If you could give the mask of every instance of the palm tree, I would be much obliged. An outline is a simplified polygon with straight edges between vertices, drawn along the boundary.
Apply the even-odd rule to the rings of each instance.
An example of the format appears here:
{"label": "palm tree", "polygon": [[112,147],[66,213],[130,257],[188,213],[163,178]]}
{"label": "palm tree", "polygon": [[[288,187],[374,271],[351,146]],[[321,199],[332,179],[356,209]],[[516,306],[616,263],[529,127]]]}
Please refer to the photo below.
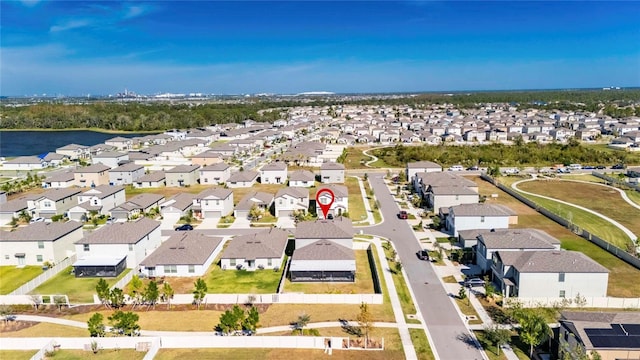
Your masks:
{"label": "palm tree", "polygon": [[300,332],[302,336],[303,332],[304,327],[306,327],[310,321],[310,315],[306,314],[307,313],[302,313],[298,318],[295,324],[296,326],[300,331]]}

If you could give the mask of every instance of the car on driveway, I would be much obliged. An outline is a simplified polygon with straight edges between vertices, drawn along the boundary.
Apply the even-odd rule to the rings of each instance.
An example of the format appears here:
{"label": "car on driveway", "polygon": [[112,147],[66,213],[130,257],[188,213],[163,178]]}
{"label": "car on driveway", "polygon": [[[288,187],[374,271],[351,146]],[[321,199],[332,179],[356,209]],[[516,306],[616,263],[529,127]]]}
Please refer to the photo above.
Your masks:
{"label": "car on driveway", "polygon": [[401,219],[408,219],[408,215],[407,211],[403,211],[405,210],[398,212],[398,218]]}
{"label": "car on driveway", "polygon": [[174,229],[177,231],[189,231],[193,230],[193,226],[189,224],[184,224]]}
{"label": "car on driveway", "polygon": [[464,285],[466,287],[476,287],[483,286],[485,285],[485,281],[483,279],[479,278],[467,278],[466,280],[465,278]]}
{"label": "car on driveway", "polygon": [[43,222],[45,222],[45,219],[42,217],[35,217],[30,220],[30,223]]}
{"label": "car on driveway", "polygon": [[416,254],[419,259],[422,260],[429,261],[429,256],[428,251],[423,249],[424,250],[419,250]]}

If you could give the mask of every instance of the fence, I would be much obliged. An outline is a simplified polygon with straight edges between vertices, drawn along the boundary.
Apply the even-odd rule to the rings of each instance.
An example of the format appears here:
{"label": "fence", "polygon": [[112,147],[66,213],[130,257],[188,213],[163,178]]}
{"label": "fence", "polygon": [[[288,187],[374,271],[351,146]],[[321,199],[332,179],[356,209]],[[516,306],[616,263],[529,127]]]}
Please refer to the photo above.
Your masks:
{"label": "fence", "polygon": [[22,295],[27,294],[43,283],[73,264],[76,260],[76,256],[75,254],[65,259],[51,268],[47,270],[37,277],[28,282],[12,292],[8,295]]}
{"label": "fence", "polygon": [[31,360],[38,360],[45,359],[46,357],[46,353],[49,351],[53,350],[54,342],[55,341],[51,340],[48,343],[41,347],[39,351],[31,357]]}
{"label": "fence", "polygon": [[[604,308],[627,309],[640,309],[640,298],[626,298],[604,297],[582,297],[580,300],[568,298],[552,298],[548,297],[522,298],[518,297],[515,301],[516,302],[524,307],[551,307],[574,308]],[[506,307],[511,306],[510,301],[505,301],[504,303]]]}
{"label": "fence", "polygon": [[481,176],[482,179],[491,183],[497,187],[535,210],[545,216],[564,227],[568,228],[577,235],[597,245],[603,249],[640,270],[640,259],[631,254],[626,251],[587,231],[579,228],[564,218],[538,205],[533,201],[525,197],[516,191],[504,185],[499,183],[489,176],[483,173]]}
{"label": "fence", "polygon": [[127,284],[132,280],[133,276],[139,273],[137,267],[130,271],[112,286],[111,289],[117,288],[124,289]]}
{"label": "fence", "polygon": [[594,171],[593,170],[592,175],[599,178],[611,183],[616,184],[619,186],[640,192],[640,186],[638,185],[634,185],[621,180],[610,177],[598,172]]}
{"label": "fence", "polygon": [[[360,304],[363,302],[370,304],[383,304],[382,294],[314,294],[292,293],[284,293],[282,294],[207,294],[202,304],[246,304],[250,303],[255,304]],[[172,304],[193,304],[193,294],[175,294],[172,300]]]}

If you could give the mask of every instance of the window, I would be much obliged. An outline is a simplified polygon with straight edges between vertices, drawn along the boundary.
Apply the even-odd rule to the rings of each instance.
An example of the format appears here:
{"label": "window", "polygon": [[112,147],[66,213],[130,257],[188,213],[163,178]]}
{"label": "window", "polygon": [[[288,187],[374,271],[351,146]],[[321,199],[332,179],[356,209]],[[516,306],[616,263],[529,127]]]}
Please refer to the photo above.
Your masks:
{"label": "window", "polygon": [[36,255],[37,262],[42,262],[43,260],[43,255]]}
{"label": "window", "polygon": [[235,265],[236,267],[236,259],[230,259],[230,266],[234,267]]}
{"label": "window", "polygon": [[129,251],[133,251],[134,249],[134,245],[132,244],[130,244],[128,245]]}
{"label": "window", "polygon": [[188,272],[191,273],[195,273],[195,265],[188,265]]}
{"label": "window", "polygon": [[279,201],[279,205],[283,205],[283,201],[281,198]]}
{"label": "window", "polygon": [[83,247],[83,249],[85,252],[90,251],[90,245],[88,244],[84,244]]}
{"label": "window", "polygon": [[559,293],[559,297],[564,298],[565,298],[565,290],[560,290]]}
{"label": "window", "polygon": [[45,208],[50,208],[51,206],[51,202],[47,201],[43,201],[45,202],[43,203]]}
{"label": "window", "polygon": [[5,260],[9,260],[10,258],[11,257],[7,254],[6,256],[5,254]]}
{"label": "window", "polygon": [[44,247],[44,243],[43,241],[39,241],[37,242],[38,248],[39,249],[43,249]]}
{"label": "window", "polygon": [[271,266],[272,266],[272,260],[270,257],[268,260],[268,264],[266,265]]}
{"label": "window", "polygon": [[216,205],[220,205],[220,200],[216,200]]}
{"label": "window", "polygon": [[484,223],[485,221],[485,216],[481,216],[480,219],[480,221]]}
{"label": "window", "polygon": [[164,273],[166,274],[173,273],[177,273],[177,266],[175,265],[165,265],[164,268]]}
{"label": "window", "polygon": [[564,282],[565,280],[565,273],[559,273],[558,280],[560,282]]}
{"label": "window", "polygon": [[208,183],[208,179],[206,176],[204,179],[205,184],[206,183]]}

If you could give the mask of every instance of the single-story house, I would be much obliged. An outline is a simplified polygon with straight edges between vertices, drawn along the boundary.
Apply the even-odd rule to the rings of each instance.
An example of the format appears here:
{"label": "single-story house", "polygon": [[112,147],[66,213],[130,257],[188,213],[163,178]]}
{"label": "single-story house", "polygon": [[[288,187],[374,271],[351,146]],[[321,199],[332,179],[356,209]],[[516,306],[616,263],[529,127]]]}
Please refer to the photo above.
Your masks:
{"label": "single-story house", "polygon": [[111,217],[121,220],[127,220],[138,217],[150,212],[151,210],[155,208],[159,209],[161,203],[163,203],[165,199],[163,195],[148,193],[144,193],[135,196],[124,203],[110,210]]}
{"label": "single-story house", "polygon": [[75,180],[73,172],[69,171],[58,173],[49,177],[42,181],[42,188],[68,188],[73,186]]}
{"label": "single-story house", "polygon": [[193,201],[194,195],[187,193],[178,193],[160,204],[160,211],[163,217],[171,216],[172,213],[173,216],[178,218],[186,215],[193,205]]}
{"label": "single-story house", "polygon": [[134,188],[155,188],[162,187],[166,186],[166,177],[164,171],[154,171],[140,177],[133,183]]}
{"label": "single-story house", "polygon": [[74,243],[83,237],[82,223],[74,221],[66,222],[54,222],[50,223],[42,222],[37,222],[24,227],[19,228],[14,231],[2,231],[0,234],[0,265],[7,266],[41,265],[46,261],[56,264],[65,259],[73,255],[75,250]]}
{"label": "single-story house", "polygon": [[50,165],[44,160],[36,156],[21,156],[11,160],[5,161],[2,165],[2,169],[6,170],[27,171],[44,169]]}
{"label": "single-story house", "polygon": [[278,269],[282,266],[289,235],[287,231],[275,228],[253,234],[236,236],[231,240],[221,256],[221,268],[230,270],[235,269],[239,270],[241,269],[251,271],[261,269]]}
{"label": "single-story house", "polygon": [[18,199],[9,200],[0,206],[0,225],[5,225],[10,223],[13,218],[19,218],[21,212],[28,211],[27,200],[26,196]]}
{"label": "single-story house", "polygon": [[226,184],[229,188],[252,187],[256,183],[259,176],[259,172],[251,170],[244,170],[246,171],[241,171],[231,174]]}
{"label": "single-story house", "polygon": [[264,212],[270,212],[274,199],[274,195],[269,193],[263,192],[248,192],[238,203],[234,209],[234,218],[248,218],[250,214],[251,209],[255,206],[262,210]]}
{"label": "single-story house", "polygon": [[315,174],[308,170],[296,170],[289,175],[289,182],[288,186],[293,187],[311,187],[315,185]]}

